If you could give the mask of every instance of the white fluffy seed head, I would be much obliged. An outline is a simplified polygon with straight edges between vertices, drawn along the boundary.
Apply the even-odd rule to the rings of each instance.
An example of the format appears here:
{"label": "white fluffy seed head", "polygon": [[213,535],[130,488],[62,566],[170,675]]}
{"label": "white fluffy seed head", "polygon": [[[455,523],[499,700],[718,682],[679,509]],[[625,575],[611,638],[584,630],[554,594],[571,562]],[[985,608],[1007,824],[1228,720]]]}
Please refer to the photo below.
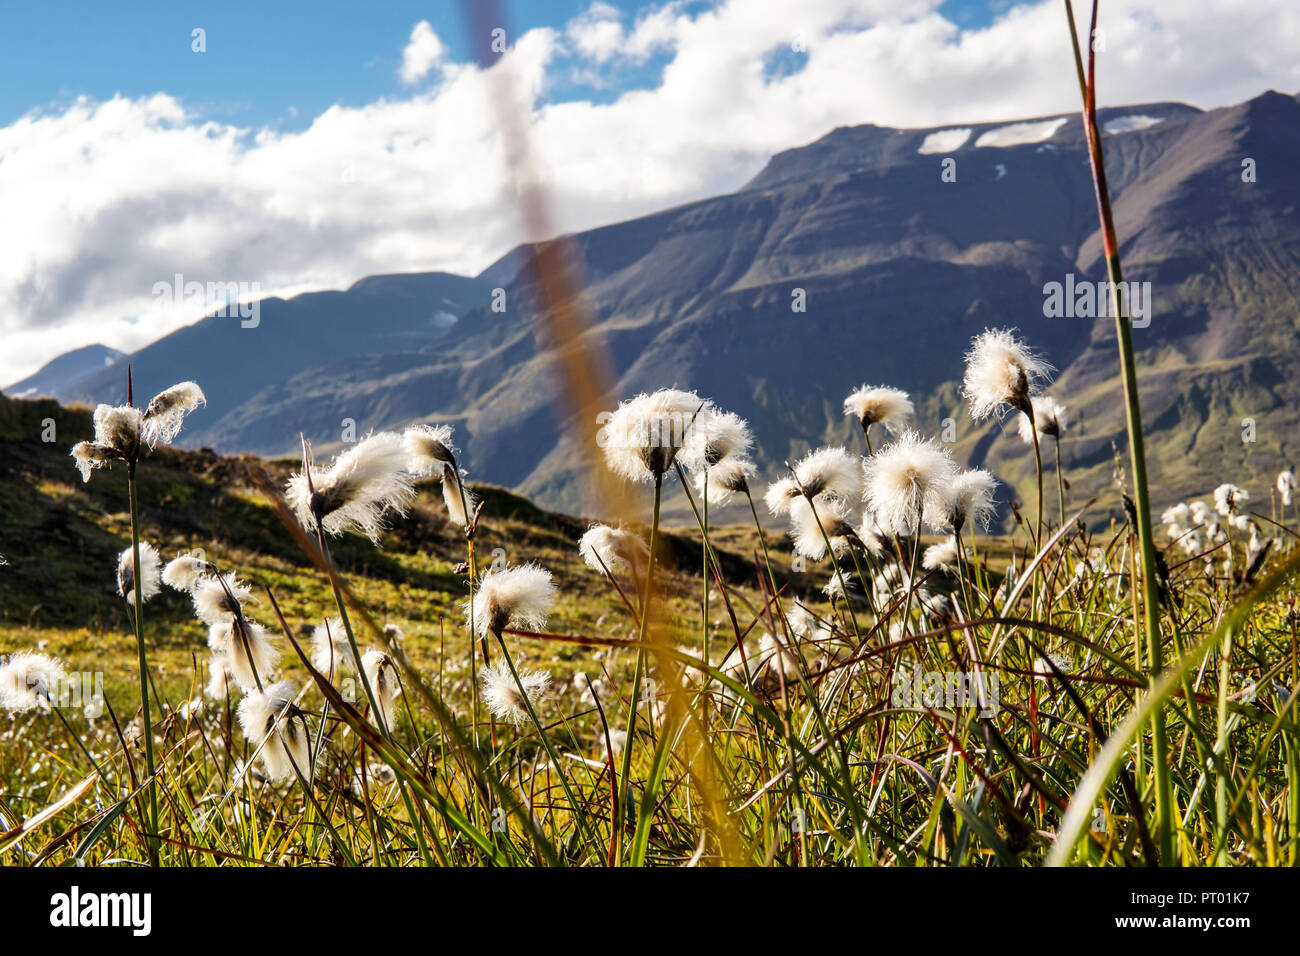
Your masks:
{"label": "white fluffy seed head", "polygon": [[607,467],[615,474],[627,481],[648,483],[670,470],[677,455],[685,444],[698,416],[704,414],[707,405],[696,393],[672,389],[662,389],[650,394],[644,393],[622,402],[604,425],[600,439]]}
{"label": "white fluffy seed head", "polygon": [[790,514],[790,531],[796,553],[812,561],[819,561],[826,555],[828,539],[833,552],[837,555],[846,553],[857,541],[857,535],[852,523],[852,518],[848,504],[838,498],[824,498],[811,503],[801,496],[791,503]]}
{"label": "white fluffy seed head", "polygon": [[593,524],[579,541],[579,552],[585,563],[594,570],[601,572],[617,573],[636,570],[646,565],[649,555],[649,547],[639,534],[623,528],[615,528],[601,524]]}
{"label": "white fluffy seed head", "polygon": [[794,465],[794,473],[805,494],[814,497],[833,497],[845,501],[855,501],[861,496],[862,482],[862,459],[849,453],[842,447],[822,447],[811,452]]}
{"label": "white fluffy seed head", "polygon": [[396,665],[388,653],[382,649],[370,648],[362,655],[361,666],[375,699],[382,722],[382,726],[389,729],[393,728],[393,706],[399,691],[398,675]]}
{"label": "white fluffy seed head", "polygon": [[421,424],[406,429],[402,436],[402,444],[409,458],[408,468],[412,473],[422,477],[433,477],[441,474],[442,467],[447,464],[455,466],[457,450],[452,442],[453,427],[443,424],[434,426]]}
{"label": "white fluffy seed head", "polygon": [[1224,483],[1217,487],[1214,492],[1215,510],[1222,516],[1229,517],[1237,512],[1242,504],[1249,500],[1250,496],[1246,490],[1230,483]]}
{"label": "white fluffy seed head", "polygon": [[[1162,511],[1161,522],[1171,528],[1184,529],[1193,525],[1193,519],[1190,507],[1186,503],[1180,502]],[[1174,536],[1171,530],[1171,536]]]}
{"label": "white fluffy seed head", "polygon": [[216,700],[224,700],[229,696],[231,683],[233,676],[228,662],[223,656],[214,655],[209,658],[208,667],[209,678],[205,688],[205,694],[209,697]]}
{"label": "white fluffy seed head", "polygon": [[162,582],[175,590],[187,592],[193,592],[204,578],[211,576],[214,572],[213,567],[201,558],[191,554],[185,554],[176,557],[166,565],[162,573]]}
{"label": "white fluffy seed head", "polygon": [[476,498],[465,482],[462,474],[452,465],[446,463],[443,468],[442,494],[451,521],[461,527],[468,527],[477,506]]}
{"label": "white fluffy seed head", "polygon": [[121,459],[128,460],[135,457],[137,452],[142,424],[142,415],[140,409],[132,406],[112,406],[105,404],[99,404],[93,414],[94,436],[94,444],[115,451]]}
{"label": "white fluffy seed head", "polygon": [[1017,416],[1017,428],[1022,441],[1032,446],[1035,428],[1040,439],[1047,436],[1058,439],[1067,427],[1066,408],[1049,396],[1041,395],[1030,398],[1034,415],[1032,424],[1028,415],[1022,412]]}
{"label": "white fluffy seed head", "polygon": [[[139,545],[140,555],[140,578],[141,598],[145,603],[161,591],[160,567],[161,563],[159,555],[155,548],[147,542],[141,541]],[[119,593],[133,607],[135,603],[135,565],[132,547],[128,547],[120,553],[117,569],[117,580]]]}
{"label": "white fluffy seed head", "polygon": [[793,478],[783,478],[771,484],[764,496],[764,501],[771,514],[777,516],[788,514],[793,500],[800,497],[799,487]]}
{"label": "white fluffy seed head", "polygon": [[113,462],[122,460],[122,456],[116,449],[89,441],[83,441],[74,445],[70,453],[74,460],[74,464],[82,476],[83,483],[88,482],[92,470],[109,467]]}
{"label": "white fluffy seed head", "polygon": [[209,625],[228,623],[236,616],[242,615],[242,605],[252,598],[251,588],[237,579],[234,572],[218,576],[201,576],[191,591],[195,615]]}
{"label": "white fluffy seed head", "polygon": [[313,667],[332,679],[347,671],[356,672],[356,659],[341,618],[333,617],[316,626],[313,630],[311,638],[311,662]]}
{"label": "white fluffy seed head", "polygon": [[1051,366],[1035,354],[1008,330],[986,330],[973,340],[971,349],[966,356],[966,368],[962,391],[970,407],[971,418],[977,422],[985,419],[1005,406],[1021,411],[1028,410],[1031,395],[1050,376]]}
{"label": "white fluffy seed head", "polygon": [[57,702],[54,698],[66,676],[63,665],[56,659],[42,653],[21,650],[0,662],[0,709],[15,713],[20,713],[39,707],[46,707]]}
{"label": "white fluffy seed head", "polygon": [[390,511],[403,515],[414,496],[413,477],[407,469],[409,457],[403,445],[402,437],[392,432],[381,432],[369,436],[339,456],[325,469],[309,462],[303,472],[292,475],[286,490],[287,499],[304,527],[314,532],[318,524],[327,533],[335,536],[351,530],[362,534],[377,542],[383,527],[383,517]]}
{"label": "white fluffy seed head", "polygon": [[492,714],[501,720],[508,720],[519,726],[527,722],[529,717],[524,695],[536,711],[550,687],[552,678],[549,673],[541,671],[520,670],[518,683],[506,666],[486,665],[481,674],[482,696]]}
{"label": "white fluffy seed head", "polygon": [[457,448],[452,444],[453,428],[444,424],[434,426],[422,424],[407,429],[402,436],[402,446],[408,456],[407,469],[415,476],[441,479],[443,497],[450,519],[459,527],[467,527],[473,515],[477,502],[466,484],[456,461]]}
{"label": "white fluffy seed head", "polygon": [[156,396],[145,409],[142,418],[142,438],[151,447],[170,444],[180,431],[185,416],[207,402],[204,395],[196,382],[188,381],[174,385]]}
{"label": "white fluffy seed head", "polygon": [[530,630],[538,630],[545,626],[546,618],[556,598],[556,588],[551,573],[537,564],[530,563],[520,566],[490,569],[480,577],[478,589],[472,601],[464,605],[467,624],[474,636],[483,637],[508,627]]}
{"label": "white fluffy seed head", "polygon": [[684,467],[693,471],[712,469],[733,458],[747,459],[753,443],[753,439],[746,421],[733,413],[720,410],[710,405],[705,405],[686,434],[684,442],[678,457]]}
{"label": "white fluffy seed head", "polygon": [[297,691],[291,682],[281,682],[266,688],[265,692],[250,691],[239,704],[238,711],[239,722],[251,750],[260,748],[260,759],[267,776],[273,783],[295,779],[299,775],[311,779],[310,734],[302,714],[293,703]]}
{"label": "white fluffy seed head", "polygon": [[914,406],[907,392],[886,386],[863,386],[854,391],[844,400],[844,414],[856,418],[865,429],[875,424],[883,425],[891,434],[897,434],[907,426],[914,414]]}
{"label": "white fluffy seed head", "polygon": [[750,486],[750,481],[756,473],[756,467],[749,459],[732,455],[706,470],[696,472],[694,482],[696,490],[710,505],[721,506],[728,504],[739,493],[748,493]]}
{"label": "white fluffy seed head", "polygon": [[922,558],[922,566],[926,571],[941,570],[955,573],[958,568],[959,549],[955,537],[950,537],[925,549]]}
{"label": "white fluffy seed head", "polygon": [[998,483],[991,473],[983,469],[966,469],[956,473],[941,491],[943,505],[941,526],[943,530],[958,532],[968,525],[986,531],[995,510],[992,494]]}
{"label": "white fluffy seed head", "polygon": [[1281,502],[1283,506],[1290,506],[1292,502],[1294,492],[1298,486],[1294,473],[1289,468],[1279,473],[1277,477],[1276,486],[1278,492],[1281,497]]}
{"label": "white fluffy seed head", "polygon": [[923,520],[933,528],[942,531],[947,509],[948,485],[957,473],[948,451],[932,439],[924,439],[913,430],[908,430],[895,441],[868,459],[864,467],[866,486],[864,498],[879,525],[885,532],[895,534],[918,534],[918,523]]}
{"label": "white fluffy seed head", "polygon": [[242,618],[239,622],[232,621],[213,625],[209,628],[209,647],[214,654],[224,658],[230,673],[240,687],[247,692],[256,689],[259,679],[263,687],[274,677],[280,654],[276,640],[259,624]]}

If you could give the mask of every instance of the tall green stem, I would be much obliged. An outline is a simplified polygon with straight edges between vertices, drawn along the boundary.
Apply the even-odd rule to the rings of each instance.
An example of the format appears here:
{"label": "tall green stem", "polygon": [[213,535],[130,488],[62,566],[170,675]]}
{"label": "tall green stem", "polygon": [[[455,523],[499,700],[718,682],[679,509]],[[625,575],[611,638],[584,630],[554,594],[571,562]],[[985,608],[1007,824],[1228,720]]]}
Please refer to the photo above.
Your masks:
{"label": "tall green stem", "polygon": [[641,683],[643,677],[645,661],[645,649],[658,541],[658,533],[663,477],[662,473],[655,473],[652,521],[645,584],[642,600],[636,660],[621,771],[621,795],[619,811],[619,827],[623,818],[631,790],[630,783],[631,757],[636,727]]}
{"label": "tall green stem", "polygon": [[[1084,107],[1084,120],[1107,265],[1121,364],[1142,569],[1143,616],[1150,686],[1154,686],[1163,667],[1155,552],[1132,331],[1122,288],[1123,277],[1107,182],[1095,101],[1095,49],[1090,41],[1096,30],[1097,4],[1094,0],[1089,38],[1089,69],[1085,77],[1071,0],[1064,0]],[[1152,713],[1156,808],[1161,865],[1174,865],[1173,795],[1169,769],[1164,707],[1155,707]]]}
{"label": "tall green stem", "polygon": [[150,810],[150,835],[146,843],[152,865],[158,866],[157,844],[158,824],[157,792],[154,779],[155,770],[152,727],[149,698],[148,660],[143,628],[143,610],[138,505],[135,472],[135,462],[131,460],[128,464],[128,488],[132,541],[133,567],[133,589],[135,628],[137,646],[141,704],[147,773],[149,780],[147,786]]}

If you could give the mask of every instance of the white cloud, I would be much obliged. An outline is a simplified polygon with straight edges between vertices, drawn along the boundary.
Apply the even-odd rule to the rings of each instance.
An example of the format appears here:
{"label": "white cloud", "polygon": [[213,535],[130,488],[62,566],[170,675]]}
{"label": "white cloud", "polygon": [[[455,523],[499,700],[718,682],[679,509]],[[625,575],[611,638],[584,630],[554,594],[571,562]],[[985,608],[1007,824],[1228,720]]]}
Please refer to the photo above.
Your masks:
{"label": "white cloud", "polygon": [[598,63],[605,63],[624,48],[626,40],[621,22],[621,14],[617,8],[602,2],[596,2],[586,11],[568,24],[566,34],[578,53]]}
{"label": "white cloud", "polygon": [[[76,103],[64,109],[31,114],[0,130],[0,204],[11,227],[0,232],[0,384],[14,380],[64,350],[98,341],[121,348],[135,348],[199,315],[154,304],[150,289],[178,272],[194,280],[258,282],[266,295],[345,286],[368,273],[438,269],[476,273],[522,238],[489,71],[449,60],[436,35],[416,25],[402,65],[425,88],[360,107],[332,106],[303,130],[248,129],[190,114],[170,95]],[[704,11],[674,3],[618,18],[598,6],[570,24],[526,32],[493,70],[508,70],[559,232],[582,229],[738,188],[777,151],[814,140],[837,126],[865,123],[913,127],[1003,123],[1076,111],[1078,97],[1059,0],[1017,5],[986,29],[964,32],[937,12],[937,0],[727,0]],[[1174,99],[1209,107],[1239,101],[1270,88],[1300,89],[1300,10],[1289,0],[1220,0],[1208,5],[1179,0],[1114,0],[1102,9],[1108,48],[1098,58],[1103,106]],[[664,63],[654,88],[629,90],[605,102],[548,102],[551,81],[588,67],[616,80],[621,69],[642,67],[655,56]],[[777,77],[764,72],[765,58],[799,36],[808,47],[801,69]]]}
{"label": "white cloud", "polygon": [[442,61],[446,54],[446,47],[427,21],[420,21],[413,29],[408,42],[403,51],[403,58],[398,74],[404,84],[414,85],[423,80],[438,63]]}

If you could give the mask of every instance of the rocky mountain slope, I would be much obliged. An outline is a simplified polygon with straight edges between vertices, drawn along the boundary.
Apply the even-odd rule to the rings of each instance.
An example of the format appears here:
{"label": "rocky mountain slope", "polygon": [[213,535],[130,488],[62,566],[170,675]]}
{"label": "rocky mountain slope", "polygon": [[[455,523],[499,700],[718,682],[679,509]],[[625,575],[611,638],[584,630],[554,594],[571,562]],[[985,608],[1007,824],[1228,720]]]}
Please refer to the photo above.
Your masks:
{"label": "rocky mountain slope", "polygon": [[[1032,495],[1032,461],[1010,427],[971,425],[957,395],[964,350],[985,326],[1014,326],[1061,371],[1051,392],[1069,407],[1072,424],[1061,449],[1076,495],[1102,493],[1098,519],[1115,510],[1111,445],[1125,446],[1113,321],[1108,315],[1048,315],[1048,284],[1104,280],[1095,203],[1077,114],[1015,123],[911,131],[862,126],[836,130],[811,145],[781,153],[740,191],[570,237],[584,277],[594,336],[611,356],[618,397],[665,385],[695,388],[752,421],[767,474],[814,444],[861,441],[839,410],[843,395],[862,382],[888,383],[913,392],[923,429],[953,438],[957,459],[990,467],[1010,484],[1003,500]],[[1272,91],[1240,105],[1204,112],[1174,103],[1103,110],[1108,167],[1127,279],[1149,284],[1150,324],[1135,331],[1155,500],[1160,505],[1231,479],[1265,498],[1275,470],[1297,455],[1300,357],[1300,100]],[[549,358],[535,336],[535,293],[524,250],[515,250],[474,280],[442,275],[377,277],[346,291],[264,302],[259,330],[240,330],[237,320],[208,318],[131,356],[143,391],[184,377],[202,381],[211,401],[189,430],[190,441],[222,450],[291,453],[298,430],[322,446],[337,442],[347,419],[361,430],[433,419],[453,422],[473,476],[512,487],[548,506],[581,512],[584,505]],[[125,376],[118,362],[63,398],[121,400]],[[431,319],[439,298],[453,303],[460,321],[440,328]]]}

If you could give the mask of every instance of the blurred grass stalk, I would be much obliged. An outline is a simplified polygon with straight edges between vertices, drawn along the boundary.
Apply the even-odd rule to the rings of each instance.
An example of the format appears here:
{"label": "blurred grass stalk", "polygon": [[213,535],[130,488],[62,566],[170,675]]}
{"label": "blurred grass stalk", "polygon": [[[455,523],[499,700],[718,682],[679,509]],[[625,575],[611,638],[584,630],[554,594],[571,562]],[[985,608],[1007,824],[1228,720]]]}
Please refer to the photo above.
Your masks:
{"label": "blurred grass stalk", "polygon": [[[1155,548],[1151,519],[1138,386],[1131,327],[1123,292],[1123,277],[1096,113],[1095,42],[1099,0],[1093,0],[1088,41],[1088,65],[1085,73],[1071,0],[1064,0],[1083,107],[1083,120],[1087,140],[1112,299],[1122,371],[1142,573],[1143,618],[1150,688],[1154,686],[1163,668]],[[1163,707],[1155,707],[1152,716],[1153,764],[1160,865],[1175,864],[1173,823],[1174,817],[1173,797],[1168,760],[1168,741]]]}

